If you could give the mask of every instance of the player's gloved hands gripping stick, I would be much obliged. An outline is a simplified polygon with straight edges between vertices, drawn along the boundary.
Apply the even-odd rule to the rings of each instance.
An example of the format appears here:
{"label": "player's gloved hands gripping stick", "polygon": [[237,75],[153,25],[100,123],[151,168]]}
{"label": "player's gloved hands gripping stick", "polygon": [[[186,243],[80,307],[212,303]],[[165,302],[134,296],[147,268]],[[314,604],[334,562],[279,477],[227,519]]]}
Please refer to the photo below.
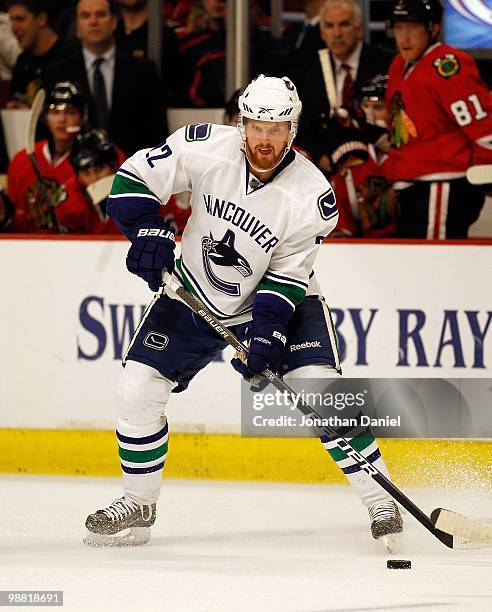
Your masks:
{"label": "player's gloved hands gripping stick", "polygon": [[128,252],[126,260],[127,269],[147,282],[152,291],[157,292],[162,282],[162,274],[164,268],[171,273],[174,267],[175,234],[167,223],[160,216],[155,216],[140,223],[135,226],[132,233],[132,244]]}
{"label": "player's gloved hands gripping stick", "polygon": [[239,357],[234,357],[231,362],[234,368],[247,380],[269,368],[275,371],[281,366],[285,350],[287,324],[293,312],[287,303],[282,299],[270,294],[263,294],[259,293],[256,297],[253,309],[253,320],[246,336],[249,341],[249,350],[246,364]]}

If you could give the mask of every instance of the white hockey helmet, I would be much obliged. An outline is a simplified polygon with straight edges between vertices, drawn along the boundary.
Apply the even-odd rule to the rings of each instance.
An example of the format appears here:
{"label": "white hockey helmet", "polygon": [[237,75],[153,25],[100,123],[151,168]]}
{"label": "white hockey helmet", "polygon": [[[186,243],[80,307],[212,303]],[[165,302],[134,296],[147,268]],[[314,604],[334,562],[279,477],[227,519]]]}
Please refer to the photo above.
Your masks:
{"label": "white hockey helmet", "polygon": [[241,127],[243,117],[257,120],[277,122],[290,121],[291,125],[291,133],[295,136],[302,107],[295,86],[288,77],[271,77],[261,74],[250,82],[238,100],[239,106],[239,123]]}
{"label": "white hockey helmet", "polygon": [[238,101],[239,108],[238,127],[245,151],[246,133],[243,119],[246,118],[269,122],[290,122],[290,134],[283,157],[287,154],[296,135],[302,106],[297,93],[296,87],[288,77],[272,77],[261,74],[248,84]]}

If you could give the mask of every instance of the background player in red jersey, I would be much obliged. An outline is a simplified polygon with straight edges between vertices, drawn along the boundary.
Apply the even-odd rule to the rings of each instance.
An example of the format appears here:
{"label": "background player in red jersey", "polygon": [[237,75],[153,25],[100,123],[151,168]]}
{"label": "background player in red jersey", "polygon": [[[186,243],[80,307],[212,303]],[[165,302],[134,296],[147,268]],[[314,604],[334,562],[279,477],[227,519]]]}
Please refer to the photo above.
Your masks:
{"label": "background player in red jersey", "polygon": [[469,184],[465,177],[467,168],[476,163],[492,163],[492,102],[490,93],[480,77],[475,62],[467,53],[437,41],[443,12],[439,0],[398,0],[391,9],[390,19],[399,52],[390,68],[386,101],[390,116],[391,148],[389,154],[389,171],[398,192],[399,234],[404,237],[436,239],[449,238],[466,238],[469,227],[478,217],[484,201],[484,193],[477,187]]}
{"label": "background player in red jersey", "polygon": [[66,196],[64,186],[67,180],[75,174],[69,159],[69,153],[73,142],[85,123],[86,98],[76,85],[69,82],[62,82],[55,85],[48,95],[44,118],[50,133],[48,140],[39,140],[35,146],[34,155],[44,181],[41,187],[26,151],[19,151],[12,160],[8,168],[8,195],[15,207],[15,213],[10,232],[53,232],[58,230],[53,210]]}
{"label": "background player in red jersey", "polygon": [[98,201],[93,201],[86,190],[88,186],[105,177],[114,175],[117,169],[125,159],[124,153],[116,148],[110,140],[104,130],[93,129],[78,135],[72,147],[70,155],[70,161],[75,171],[75,175],[69,178],[66,183],[66,198],[56,209],[56,213],[59,223],[68,233],[91,234],[106,234],[120,235],[119,229],[106,214],[106,196]]}

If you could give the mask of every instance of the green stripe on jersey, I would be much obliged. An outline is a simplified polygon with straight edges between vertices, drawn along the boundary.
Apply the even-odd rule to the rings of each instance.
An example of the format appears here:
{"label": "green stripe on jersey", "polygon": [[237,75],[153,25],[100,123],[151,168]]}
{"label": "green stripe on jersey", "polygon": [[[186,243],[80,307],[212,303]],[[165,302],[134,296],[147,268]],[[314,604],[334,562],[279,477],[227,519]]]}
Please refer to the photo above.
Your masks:
{"label": "green stripe on jersey", "polygon": [[306,290],[300,287],[293,285],[279,282],[264,278],[263,278],[258,287],[258,291],[269,291],[283,295],[295,305],[301,304],[306,294]]}
{"label": "green stripe on jersey", "polygon": [[187,277],[185,272],[182,267],[181,256],[176,260],[175,264],[181,276],[183,281],[183,285],[186,290],[197,298],[201,300],[203,298],[197,293]]}
{"label": "green stripe on jersey", "polygon": [[140,194],[153,196],[155,198],[157,197],[153,192],[149,190],[147,186],[142,182],[134,180],[129,177],[120,174],[116,174],[113,182],[111,191],[111,195],[116,195],[137,193]]}
{"label": "green stripe on jersey", "polygon": [[145,451],[133,450],[129,450],[119,447],[119,455],[122,460],[131,462],[136,463],[143,463],[147,462],[163,457],[167,453],[168,447],[168,441],[162,445],[156,448],[149,450]]}

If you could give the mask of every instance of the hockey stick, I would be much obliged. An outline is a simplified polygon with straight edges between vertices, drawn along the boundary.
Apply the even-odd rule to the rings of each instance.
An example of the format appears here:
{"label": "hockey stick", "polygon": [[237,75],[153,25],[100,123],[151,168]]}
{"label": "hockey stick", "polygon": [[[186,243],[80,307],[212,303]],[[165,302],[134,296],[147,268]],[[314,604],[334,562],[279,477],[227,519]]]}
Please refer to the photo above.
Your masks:
{"label": "hockey stick", "polygon": [[492,184],[492,164],[485,164],[483,165],[478,165],[472,166],[467,169],[466,176],[468,181],[472,184],[477,185],[488,184]]}
{"label": "hockey stick", "polygon": [[103,177],[99,179],[93,183],[87,186],[86,190],[90,198],[93,205],[95,206],[100,204],[100,202],[107,198],[110,193],[115,174],[111,174],[111,175]]}
{"label": "hockey stick", "polygon": [[46,93],[44,89],[39,89],[33,101],[30,111],[29,120],[27,125],[26,138],[26,151],[36,176],[39,186],[39,192],[38,197],[40,202],[47,200],[51,211],[51,215],[58,233],[62,233],[62,229],[56,214],[47,196],[45,180],[41,174],[35,155],[35,138],[37,125],[45,103]]}
{"label": "hockey stick", "polygon": [[[335,429],[326,425],[318,427],[325,435],[336,438],[335,441],[339,448],[354,460],[360,468],[370,476],[434,536],[449,548],[467,548],[457,537],[443,529],[436,527],[431,519],[418,507],[359,452],[353,448],[347,440],[339,435]],[[230,345],[246,357],[248,353],[247,347],[239,341],[235,335],[218,321],[208,310],[201,301],[179,284],[168,272],[164,272],[163,277],[164,286],[168,288],[211,327]],[[273,386],[284,394],[307,417],[319,420],[321,416],[312,408],[286,383],[268,368],[262,374]]]}
{"label": "hockey stick", "polygon": [[109,195],[115,175],[111,173],[111,175],[103,177],[91,184],[87,186],[86,191],[99,219],[103,222],[107,219],[106,218],[101,207],[101,202],[105,200]]}
{"label": "hockey stick", "polygon": [[43,183],[43,178],[40,172],[37,161],[34,155],[35,147],[35,136],[37,125],[45,103],[46,94],[44,89],[39,89],[36,95],[31,106],[26,135],[26,150],[39,183]]}
{"label": "hockey stick", "polygon": [[318,50],[318,53],[321,66],[327,96],[330,107],[330,116],[333,115],[337,106],[337,94],[335,81],[329,51],[326,47],[325,49]]}
{"label": "hockey stick", "polygon": [[471,542],[480,544],[485,547],[492,546],[492,526],[488,524],[479,522],[449,510],[438,508],[431,513],[431,520],[436,527],[451,534],[455,537],[461,538]]}

